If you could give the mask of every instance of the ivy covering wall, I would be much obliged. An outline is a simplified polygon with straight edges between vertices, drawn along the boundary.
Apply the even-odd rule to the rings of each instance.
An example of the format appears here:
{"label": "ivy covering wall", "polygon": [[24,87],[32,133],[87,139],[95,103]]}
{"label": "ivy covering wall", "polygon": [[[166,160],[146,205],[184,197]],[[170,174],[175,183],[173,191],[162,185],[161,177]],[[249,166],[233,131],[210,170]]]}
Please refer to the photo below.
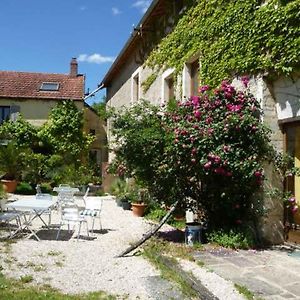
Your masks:
{"label": "ivy covering wall", "polygon": [[199,55],[201,68],[200,73],[201,83],[215,86],[222,80],[236,75],[261,73],[266,74],[288,74],[300,68],[300,0],[289,1],[285,0],[271,0],[267,1],[249,0],[200,0],[194,2],[193,6],[186,11],[170,34],[164,38],[161,42],[149,55],[146,64],[153,68],[163,68],[174,67],[177,73],[181,72],[184,63],[188,61],[195,54]]}

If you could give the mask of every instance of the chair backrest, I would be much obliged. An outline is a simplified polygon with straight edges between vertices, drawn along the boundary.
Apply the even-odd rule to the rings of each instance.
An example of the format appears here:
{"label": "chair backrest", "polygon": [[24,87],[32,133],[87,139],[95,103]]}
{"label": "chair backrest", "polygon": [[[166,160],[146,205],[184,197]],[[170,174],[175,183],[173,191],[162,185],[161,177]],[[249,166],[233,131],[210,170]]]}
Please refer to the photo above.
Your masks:
{"label": "chair backrest", "polygon": [[74,202],[74,193],[69,191],[63,191],[59,192],[58,196],[58,200],[61,202]]}
{"label": "chair backrest", "polygon": [[41,193],[37,193],[36,195],[36,199],[39,200],[52,200],[52,196],[51,194]]}
{"label": "chair backrest", "polygon": [[86,202],[85,209],[90,210],[94,210],[101,211],[102,207],[102,204],[103,200],[102,199],[98,199],[92,198],[92,199],[87,197],[85,200]]}
{"label": "chair backrest", "polygon": [[74,221],[78,220],[79,214],[79,210],[77,205],[72,203],[67,203],[62,205],[62,212],[61,210],[62,216],[61,214],[62,220],[72,221],[73,219]]}
{"label": "chair backrest", "polygon": [[83,201],[85,206],[86,206],[86,200],[90,189],[88,186],[83,197]]}
{"label": "chair backrest", "polygon": [[61,184],[60,183],[59,188],[70,188],[70,185],[68,184]]}

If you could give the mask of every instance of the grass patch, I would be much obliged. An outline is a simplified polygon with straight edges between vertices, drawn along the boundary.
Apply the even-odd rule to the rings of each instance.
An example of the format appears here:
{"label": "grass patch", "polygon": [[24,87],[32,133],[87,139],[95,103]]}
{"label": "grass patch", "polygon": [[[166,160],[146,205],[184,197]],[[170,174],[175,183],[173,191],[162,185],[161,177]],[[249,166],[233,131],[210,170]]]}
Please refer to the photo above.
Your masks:
{"label": "grass patch", "polygon": [[47,255],[52,256],[58,256],[62,254],[62,252],[60,251],[56,251],[52,250],[48,252]]}
{"label": "grass patch", "polygon": [[253,237],[250,232],[241,232],[234,230],[227,231],[221,230],[217,231],[215,231],[209,234],[208,237],[208,241],[212,243],[214,243],[227,248],[238,249],[247,249],[251,248],[255,245]]}
{"label": "grass patch", "polygon": [[41,286],[29,286],[25,284],[32,281],[33,279],[31,275],[24,276],[19,280],[5,278],[3,274],[0,273],[0,299],[11,300],[115,300],[116,297],[107,294],[103,292],[95,292],[86,294],[74,295],[69,295],[61,293],[52,288],[47,285]]}
{"label": "grass patch", "polygon": [[205,263],[203,261],[197,260],[196,263],[199,267],[204,267]]}
{"label": "grass patch", "polygon": [[33,276],[31,275],[25,275],[20,277],[20,281],[23,283],[29,283],[33,281]]}
{"label": "grass patch", "polygon": [[235,283],[234,285],[238,292],[244,296],[247,300],[264,300],[261,298],[256,298],[253,292],[252,292],[246,287],[242,285],[237,284]]}
{"label": "grass patch", "polygon": [[[144,217],[149,220],[159,223],[162,219],[168,212],[164,209],[160,207],[156,206],[154,207],[152,207],[147,211],[145,216]],[[179,229],[181,230],[185,228],[185,220],[175,220],[173,216],[171,216],[167,223],[175,228]]]}
{"label": "grass patch", "polygon": [[59,261],[56,261],[55,264],[55,266],[59,267],[63,267],[63,262]]}
{"label": "grass patch", "polygon": [[[196,292],[192,289],[190,285],[183,276],[181,276],[179,272],[175,272],[173,267],[170,266],[170,262],[172,266],[178,265],[177,261],[174,257],[186,259],[194,261],[190,253],[191,249],[183,245],[179,246],[169,242],[165,242],[154,238],[153,238],[145,244],[143,254],[156,268],[160,270],[162,278],[170,281],[175,283],[180,289],[183,294],[190,298],[196,297],[197,296]],[[191,277],[193,276],[189,275]]]}

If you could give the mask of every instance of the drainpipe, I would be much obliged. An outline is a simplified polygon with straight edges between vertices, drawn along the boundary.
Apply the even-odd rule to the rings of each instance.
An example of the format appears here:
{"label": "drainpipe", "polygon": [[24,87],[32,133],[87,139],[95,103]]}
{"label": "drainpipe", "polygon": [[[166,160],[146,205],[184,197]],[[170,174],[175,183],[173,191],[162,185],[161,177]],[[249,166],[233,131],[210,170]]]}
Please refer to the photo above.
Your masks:
{"label": "drainpipe", "polygon": [[97,87],[99,88],[97,88],[86,96],[84,97],[84,101],[85,101],[89,98],[95,95],[99,90],[104,88],[104,84],[102,82],[102,84]]}

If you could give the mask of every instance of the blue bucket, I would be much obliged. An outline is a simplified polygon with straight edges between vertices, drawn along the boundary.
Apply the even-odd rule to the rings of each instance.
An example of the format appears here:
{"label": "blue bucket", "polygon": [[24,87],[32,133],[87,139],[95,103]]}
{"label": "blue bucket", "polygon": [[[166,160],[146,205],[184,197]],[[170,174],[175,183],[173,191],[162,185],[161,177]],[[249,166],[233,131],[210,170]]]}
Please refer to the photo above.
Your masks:
{"label": "blue bucket", "polygon": [[185,236],[185,242],[188,246],[192,246],[196,243],[201,243],[202,227],[203,226],[198,223],[192,222],[194,223],[186,223]]}

